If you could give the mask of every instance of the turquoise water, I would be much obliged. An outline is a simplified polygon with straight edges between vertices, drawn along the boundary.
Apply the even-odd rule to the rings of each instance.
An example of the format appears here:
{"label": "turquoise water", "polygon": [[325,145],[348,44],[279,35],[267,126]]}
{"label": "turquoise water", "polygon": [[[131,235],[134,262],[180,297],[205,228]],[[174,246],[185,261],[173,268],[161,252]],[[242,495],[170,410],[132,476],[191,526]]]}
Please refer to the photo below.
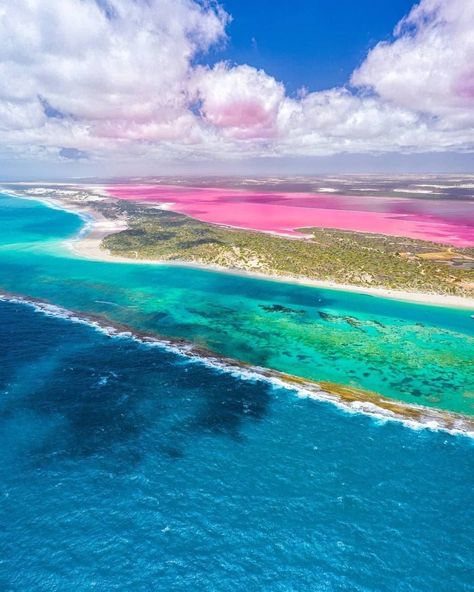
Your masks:
{"label": "turquoise water", "polygon": [[222,355],[304,377],[367,389],[401,400],[469,414],[474,414],[474,322],[470,311],[419,305],[357,294],[254,279],[180,267],[110,263],[84,260],[73,256],[57,241],[78,232],[84,222],[75,215],[49,208],[37,202],[2,196],[0,204],[0,225],[3,230],[0,242],[0,289],[46,300],[70,309],[99,315],[140,330],[171,338],[182,338]]}
{"label": "turquoise water", "polygon": [[416,431],[392,422],[382,424],[364,415],[344,413],[331,404],[296,397],[294,393],[261,382],[251,383],[167,352],[126,339],[107,337],[87,326],[45,316],[24,305],[0,302],[0,589],[4,592],[162,592],[240,592],[462,592],[472,590],[474,523],[474,458],[471,439],[427,430]]}

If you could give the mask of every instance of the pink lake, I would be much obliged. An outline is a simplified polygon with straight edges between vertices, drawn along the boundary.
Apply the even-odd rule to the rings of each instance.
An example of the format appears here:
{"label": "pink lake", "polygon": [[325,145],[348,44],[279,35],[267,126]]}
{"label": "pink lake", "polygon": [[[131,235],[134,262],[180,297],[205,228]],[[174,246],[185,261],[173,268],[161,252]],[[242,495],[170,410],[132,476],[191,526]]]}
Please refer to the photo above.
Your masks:
{"label": "pink lake", "polygon": [[296,229],[310,226],[381,234],[419,239],[461,247],[474,246],[474,205],[471,201],[360,196],[348,196],[332,194],[246,191],[226,188],[197,188],[178,186],[152,185],[116,185],[107,188],[107,192],[112,196],[120,199],[159,204],[173,211],[182,213],[203,221],[235,227],[295,236],[302,236]]}

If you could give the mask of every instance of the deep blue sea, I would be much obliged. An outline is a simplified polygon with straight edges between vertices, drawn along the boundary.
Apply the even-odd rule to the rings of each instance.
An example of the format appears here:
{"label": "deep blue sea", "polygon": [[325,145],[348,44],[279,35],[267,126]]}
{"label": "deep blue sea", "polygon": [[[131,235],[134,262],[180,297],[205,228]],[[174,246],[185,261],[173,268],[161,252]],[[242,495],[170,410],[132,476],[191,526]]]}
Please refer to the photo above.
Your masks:
{"label": "deep blue sea", "polygon": [[0,588],[1,592],[282,591],[459,592],[473,590],[474,491],[474,443],[469,438],[424,429],[414,430],[394,422],[381,422],[360,414],[349,414],[328,403],[298,397],[296,393],[222,372],[165,350],[121,337],[110,337],[89,326],[42,314],[26,304],[0,302]]}

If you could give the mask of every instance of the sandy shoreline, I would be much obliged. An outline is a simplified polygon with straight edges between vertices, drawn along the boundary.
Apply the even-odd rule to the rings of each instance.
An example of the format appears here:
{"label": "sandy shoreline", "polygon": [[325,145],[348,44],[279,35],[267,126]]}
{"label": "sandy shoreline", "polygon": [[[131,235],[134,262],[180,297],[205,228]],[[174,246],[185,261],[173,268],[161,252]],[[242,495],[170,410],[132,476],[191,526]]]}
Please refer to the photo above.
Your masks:
{"label": "sandy shoreline", "polygon": [[341,291],[346,291],[386,298],[422,304],[468,309],[474,311],[474,298],[456,296],[404,291],[377,287],[365,287],[347,284],[340,284],[330,281],[317,280],[303,277],[260,273],[228,268],[222,266],[201,264],[193,262],[162,260],[147,260],[112,255],[106,250],[101,247],[101,242],[106,236],[127,229],[126,220],[114,221],[107,219],[91,208],[85,208],[78,208],[77,213],[87,216],[90,221],[90,227],[79,236],[65,242],[68,248],[79,256],[91,259],[116,263],[180,266],[268,280],[290,283]]}
{"label": "sandy shoreline", "polygon": [[168,260],[149,260],[111,255],[108,251],[101,247],[102,240],[107,236],[127,229],[128,225],[125,219],[113,220],[108,219],[86,202],[82,203],[61,200],[48,197],[16,195],[41,202],[46,205],[82,216],[86,223],[78,235],[70,239],[65,240],[63,244],[76,256],[93,260],[120,263],[147,265],[158,265],[179,266],[260,279],[307,286],[346,292],[350,292],[420,304],[474,310],[474,298],[399,290],[379,287],[366,287],[349,284],[341,284],[331,281],[318,280],[304,277],[272,274],[267,274],[198,263],[190,261]]}

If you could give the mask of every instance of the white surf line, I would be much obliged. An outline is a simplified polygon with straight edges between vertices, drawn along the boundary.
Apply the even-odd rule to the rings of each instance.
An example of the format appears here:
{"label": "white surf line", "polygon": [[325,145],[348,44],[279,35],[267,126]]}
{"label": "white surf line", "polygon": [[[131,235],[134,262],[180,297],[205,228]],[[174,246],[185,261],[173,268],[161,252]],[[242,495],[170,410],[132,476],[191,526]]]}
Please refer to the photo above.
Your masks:
{"label": "white surf line", "polygon": [[[274,387],[295,393],[298,397],[309,398],[334,405],[342,411],[349,414],[361,414],[373,418],[377,423],[394,421],[414,430],[440,431],[454,435],[462,435],[474,440],[474,431],[470,420],[460,415],[419,405],[407,404],[393,399],[393,402],[409,409],[416,410],[421,413],[421,419],[408,418],[367,401],[347,401],[336,395],[325,391],[316,383],[296,385],[278,376],[278,372],[256,366],[243,367],[230,360],[211,355],[205,357],[190,343],[177,343],[170,339],[137,335],[131,330],[122,330],[113,325],[102,324],[92,319],[59,306],[21,296],[0,294],[0,301],[20,304],[32,307],[38,313],[76,323],[86,325],[111,338],[128,339],[149,347],[158,347],[183,357],[190,361],[244,380],[264,382]],[[449,419],[455,427],[448,427],[445,422]]]}

